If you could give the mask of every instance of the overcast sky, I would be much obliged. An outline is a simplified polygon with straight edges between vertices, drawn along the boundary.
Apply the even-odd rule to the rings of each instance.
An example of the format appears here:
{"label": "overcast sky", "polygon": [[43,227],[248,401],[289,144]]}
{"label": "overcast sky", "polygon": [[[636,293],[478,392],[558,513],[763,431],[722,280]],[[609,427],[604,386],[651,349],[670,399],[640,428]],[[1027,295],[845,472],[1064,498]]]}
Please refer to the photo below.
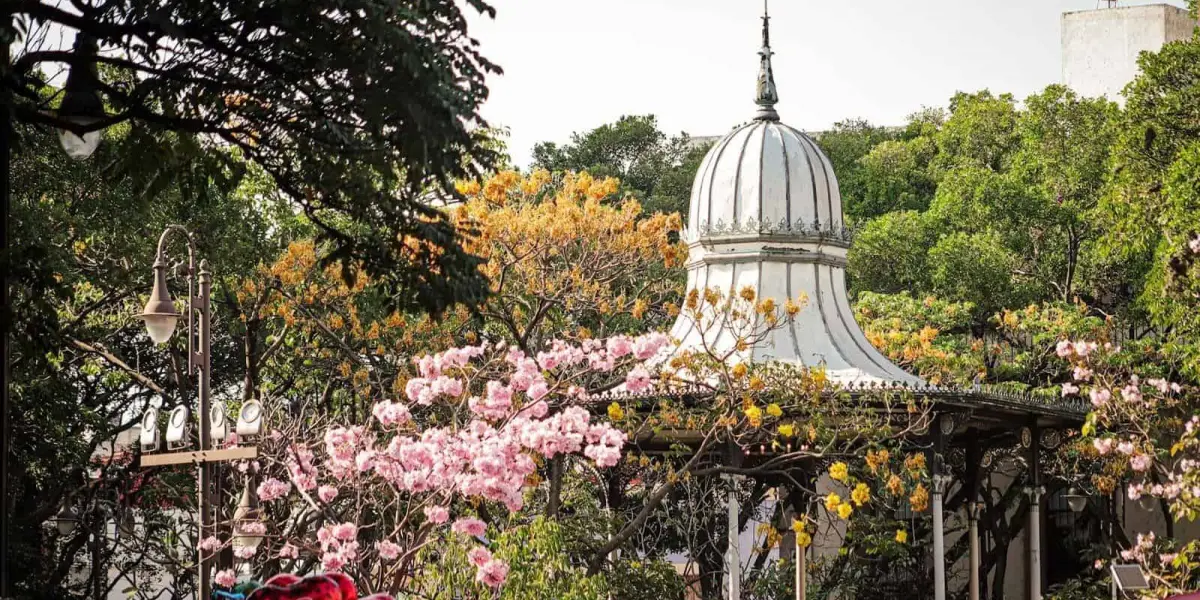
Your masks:
{"label": "overcast sky", "polygon": [[[497,8],[497,19],[472,18],[470,33],[481,42],[483,54],[501,66],[505,74],[490,79],[491,96],[483,110],[490,123],[511,128],[510,151],[517,165],[527,166],[533,144],[543,140],[567,142],[572,132],[593,128],[627,114],[655,114],[665,132],[715,136],[752,117],[762,0],[489,0]],[[1059,20],[1062,12],[1097,8],[1098,0],[870,0],[771,0],[772,44],[781,118],[794,127],[818,131],[846,118],[861,117],[878,124],[897,125],[921,106],[944,106],[952,93],[986,88],[1023,97],[1061,79]]]}

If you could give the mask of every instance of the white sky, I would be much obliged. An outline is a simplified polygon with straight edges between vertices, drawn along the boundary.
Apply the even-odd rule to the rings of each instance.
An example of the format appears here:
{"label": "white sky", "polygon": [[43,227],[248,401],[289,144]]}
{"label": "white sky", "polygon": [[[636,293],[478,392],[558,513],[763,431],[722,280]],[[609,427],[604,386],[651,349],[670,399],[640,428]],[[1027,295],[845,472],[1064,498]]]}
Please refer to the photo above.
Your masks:
{"label": "white sky", "polygon": [[[760,0],[489,0],[497,9],[496,20],[472,17],[470,34],[481,42],[483,54],[504,69],[505,74],[490,79],[491,96],[482,111],[491,124],[511,128],[510,152],[517,165],[527,167],[533,145],[541,141],[567,142],[572,132],[590,129],[628,114],[654,114],[667,132],[717,136],[752,117],[762,6]],[[921,106],[944,106],[952,93],[986,88],[1023,97],[1061,79],[1059,28],[1061,12],[1096,8],[1099,0],[915,0],[908,2],[881,0],[771,0],[775,76],[781,99],[778,109],[784,122],[805,130],[821,130],[840,120],[859,116],[881,125],[898,125]],[[1122,5],[1150,3],[1125,0]]]}

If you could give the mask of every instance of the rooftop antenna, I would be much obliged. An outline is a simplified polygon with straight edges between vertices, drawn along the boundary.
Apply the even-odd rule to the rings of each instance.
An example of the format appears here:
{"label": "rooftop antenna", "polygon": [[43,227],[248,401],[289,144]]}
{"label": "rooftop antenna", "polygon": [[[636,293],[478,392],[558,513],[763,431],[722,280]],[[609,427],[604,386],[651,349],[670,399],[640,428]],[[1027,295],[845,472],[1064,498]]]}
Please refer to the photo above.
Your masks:
{"label": "rooftop antenna", "polygon": [[760,69],[756,89],[756,97],[755,102],[759,107],[754,120],[773,121],[778,121],[779,117],[774,107],[778,100],[778,95],[773,75],[771,60],[773,53],[770,49],[768,0],[764,0],[763,28],[762,33],[762,47],[760,51]]}

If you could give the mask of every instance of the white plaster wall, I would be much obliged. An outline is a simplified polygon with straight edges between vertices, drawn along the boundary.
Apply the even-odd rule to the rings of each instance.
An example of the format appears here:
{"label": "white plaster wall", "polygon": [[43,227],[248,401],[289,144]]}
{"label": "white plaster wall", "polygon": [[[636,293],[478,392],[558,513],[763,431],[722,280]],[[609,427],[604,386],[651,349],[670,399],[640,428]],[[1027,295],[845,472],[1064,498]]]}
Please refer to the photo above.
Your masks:
{"label": "white plaster wall", "polygon": [[1166,42],[1184,39],[1190,36],[1197,22],[1189,17],[1184,9],[1166,3],[1064,13],[1062,17],[1061,41],[1062,45],[1062,75],[1063,83],[1085,97],[1105,96],[1111,100],[1123,102],[1120,92],[1137,74],[1137,57],[1141,51],[1158,51]]}

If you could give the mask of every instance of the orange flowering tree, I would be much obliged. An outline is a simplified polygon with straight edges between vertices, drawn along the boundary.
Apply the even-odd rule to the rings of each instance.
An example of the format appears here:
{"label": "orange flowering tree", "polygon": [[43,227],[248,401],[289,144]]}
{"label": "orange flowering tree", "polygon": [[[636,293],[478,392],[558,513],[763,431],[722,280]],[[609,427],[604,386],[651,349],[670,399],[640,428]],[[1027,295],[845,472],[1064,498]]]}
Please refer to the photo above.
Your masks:
{"label": "orange flowering tree", "polygon": [[490,333],[503,336],[527,351],[541,347],[550,336],[581,339],[662,328],[676,312],[670,301],[679,297],[686,249],[677,239],[682,225],[678,215],[644,214],[637,200],[618,197],[619,182],[612,178],[595,179],[586,172],[555,175],[537,169],[525,177],[507,170],[482,181],[459,182],[458,189],[468,200],[451,211],[458,227],[478,233],[466,243],[467,250],[486,260],[482,268],[490,282],[492,295],[479,310],[480,324]]}

